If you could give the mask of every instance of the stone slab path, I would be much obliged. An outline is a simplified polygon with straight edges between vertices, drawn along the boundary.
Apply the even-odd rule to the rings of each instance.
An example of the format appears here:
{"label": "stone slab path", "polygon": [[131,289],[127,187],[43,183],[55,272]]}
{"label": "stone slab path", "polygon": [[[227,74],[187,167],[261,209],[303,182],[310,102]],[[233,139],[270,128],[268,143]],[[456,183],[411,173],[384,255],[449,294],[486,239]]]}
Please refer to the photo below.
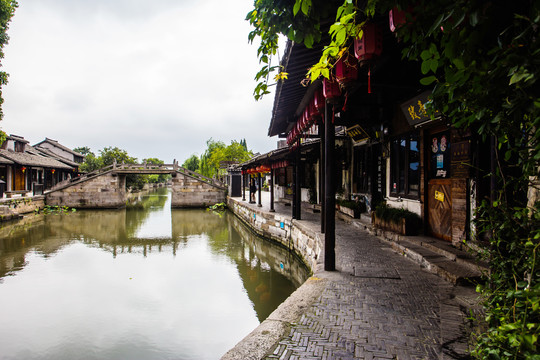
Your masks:
{"label": "stone slab path", "polygon": [[[289,324],[288,331],[264,358],[285,360],[312,359],[340,360],[365,359],[467,359],[468,328],[466,324],[467,304],[474,303],[475,294],[473,289],[454,285],[435,275],[426,271],[421,266],[395,251],[386,243],[364,231],[342,221],[336,221],[336,272],[322,271],[322,264],[314,273],[314,277],[324,282],[322,293],[303,312],[298,320]],[[317,230],[320,226],[318,214],[303,213],[302,225]],[[276,205],[276,212],[290,211],[290,206]]]}

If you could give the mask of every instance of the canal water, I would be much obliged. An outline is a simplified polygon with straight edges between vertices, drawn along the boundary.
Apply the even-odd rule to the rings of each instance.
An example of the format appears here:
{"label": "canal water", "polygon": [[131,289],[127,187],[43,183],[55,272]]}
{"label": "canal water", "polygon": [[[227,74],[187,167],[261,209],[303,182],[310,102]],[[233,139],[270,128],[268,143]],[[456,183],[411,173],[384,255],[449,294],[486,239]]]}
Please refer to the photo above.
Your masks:
{"label": "canal water", "polygon": [[0,359],[218,359],[260,323],[308,277],[307,269],[285,250],[253,235],[233,214],[201,210],[170,209],[170,190],[162,188],[123,210],[79,211],[65,214],[28,216],[15,224],[2,225],[0,232]]}

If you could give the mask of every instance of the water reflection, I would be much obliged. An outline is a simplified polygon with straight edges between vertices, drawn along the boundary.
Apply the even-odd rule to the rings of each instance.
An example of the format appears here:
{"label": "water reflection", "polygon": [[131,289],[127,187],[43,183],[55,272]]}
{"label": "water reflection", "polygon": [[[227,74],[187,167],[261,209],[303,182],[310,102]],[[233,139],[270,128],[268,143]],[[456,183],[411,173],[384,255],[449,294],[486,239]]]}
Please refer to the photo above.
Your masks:
{"label": "water reflection", "polygon": [[284,250],[258,239],[231,213],[218,214],[202,210],[170,210],[168,193],[159,193],[148,197],[148,202],[126,210],[84,211],[62,215],[30,217],[16,224],[0,227],[0,316],[4,325],[0,329],[0,358],[38,359],[213,359],[218,358],[271,313],[307,276],[307,270]]}

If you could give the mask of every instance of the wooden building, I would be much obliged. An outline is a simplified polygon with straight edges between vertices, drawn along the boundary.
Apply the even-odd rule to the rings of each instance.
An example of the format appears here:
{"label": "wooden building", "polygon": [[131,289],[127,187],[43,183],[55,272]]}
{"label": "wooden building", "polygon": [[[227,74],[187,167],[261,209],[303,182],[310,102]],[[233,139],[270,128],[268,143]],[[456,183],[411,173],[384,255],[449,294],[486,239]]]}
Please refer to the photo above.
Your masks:
{"label": "wooden building", "polygon": [[9,196],[13,193],[17,193],[24,194],[30,192],[37,193],[41,193],[45,190],[50,188],[59,182],[75,176],[77,172],[77,167],[71,166],[28,145],[28,141],[20,136],[10,134],[0,147],[0,179],[4,181],[6,194]]}

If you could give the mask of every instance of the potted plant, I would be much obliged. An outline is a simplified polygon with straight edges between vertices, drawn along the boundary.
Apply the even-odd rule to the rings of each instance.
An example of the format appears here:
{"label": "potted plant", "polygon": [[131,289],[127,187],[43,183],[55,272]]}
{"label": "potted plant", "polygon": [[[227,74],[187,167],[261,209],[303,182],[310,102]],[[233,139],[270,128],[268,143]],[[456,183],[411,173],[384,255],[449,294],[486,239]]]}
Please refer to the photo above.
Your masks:
{"label": "potted plant", "polygon": [[354,218],[359,218],[361,213],[365,212],[367,208],[365,203],[361,201],[346,200],[342,200],[338,199],[336,202],[336,206],[337,210]]}
{"label": "potted plant", "polygon": [[375,227],[396,232],[403,235],[418,235],[420,228],[421,230],[422,221],[419,215],[403,208],[394,208],[390,207],[385,203],[381,203],[376,208],[374,212],[372,212],[372,222]]}

